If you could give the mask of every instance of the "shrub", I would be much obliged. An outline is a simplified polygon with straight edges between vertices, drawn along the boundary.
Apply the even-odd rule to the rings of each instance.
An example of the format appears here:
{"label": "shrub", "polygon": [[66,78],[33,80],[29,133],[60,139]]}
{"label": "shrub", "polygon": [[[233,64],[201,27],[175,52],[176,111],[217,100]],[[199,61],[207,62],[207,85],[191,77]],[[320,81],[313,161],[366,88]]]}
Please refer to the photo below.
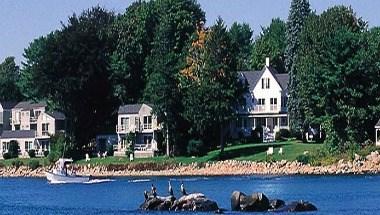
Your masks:
{"label": "shrub", "polygon": [[40,161],[34,160],[30,160],[28,163],[28,167],[33,170],[37,169],[40,165],[39,162]]}
{"label": "shrub", "polygon": [[259,127],[257,127],[252,131],[252,135],[251,135],[254,142],[262,142],[263,136],[262,138],[263,133],[263,129],[260,125]]}
{"label": "shrub", "polygon": [[30,158],[35,158],[36,156],[35,150],[32,149],[28,151],[28,154]]}
{"label": "shrub", "polygon": [[114,154],[113,145],[108,145],[107,148],[107,156],[113,156]]}
{"label": "shrub", "polygon": [[280,136],[284,138],[290,138],[290,131],[287,129],[280,129],[279,132],[280,132]]}
{"label": "shrub", "polygon": [[206,152],[204,144],[202,140],[197,140],[191,139],[188,144],[187,148],[187,152],[189,155],[196,156],[200,156],[206,154]]}
{"label": "shrub", "polygon": [[44,157],[47,157],[49,155],[49,151],[44,151],[43,153]]}
{"label": "shrub", "polygon": [[7,160],[5,159],[11,159],[11,155],[7,152],[3,154],[3,159]]}
{"label": "shrub", "polygon": [[19,146],[17,141],[11,141],[9,145],[9,149],[8,151],[10,155],[11,158],[17,158],[18,156],[19,150]]}
{"label": "shrub", "polygon": [[18,168],[23,165],[23,162],[19,160],[15,159],[17,160],[13,160],[11,164],[12,166]]}
{"label": "shrub", "polygon": [[311,157],[312,156],[303,154],[296,157],[296,159],[297,161],[302,163],[303,164],[307,164],[311,163]]}

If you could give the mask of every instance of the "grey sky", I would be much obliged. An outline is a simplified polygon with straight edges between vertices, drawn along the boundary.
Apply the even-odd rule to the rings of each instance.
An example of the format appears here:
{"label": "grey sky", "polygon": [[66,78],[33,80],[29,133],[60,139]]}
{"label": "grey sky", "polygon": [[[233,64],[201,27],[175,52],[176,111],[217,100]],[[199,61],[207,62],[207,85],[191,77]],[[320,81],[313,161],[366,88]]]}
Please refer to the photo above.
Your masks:
{"label": "grey sky", "polygon": [[[60,27],[60,21],[66,22],[67,18],[74,12],[78,14],[84,9],[97,5],[103,6],[108,9],[120,13],[124,12],[125,8],[133,2],[133,0],[0,0],[0,63],[8,56],[15,56],[18,64],[22,59],[22,55],[23,51],[33,39],[46,34]],[[210,26],[220,15],[229,27],[235,21],[248,23],[254,31],[255,35],[259,34],[262,26],[267,26],[270,22],[272,18],[279,17],[283,19],[287,18],[290,5],[290,0],[198,0],[206,14],[207,22]],[[380,20],[377,12],[380,11],[380,1],[374,0],[310,0],[312,9],[319,13],[332,6],[341,4],[351,6],[357,14],[369,22],[369,26],[380,26]]]}

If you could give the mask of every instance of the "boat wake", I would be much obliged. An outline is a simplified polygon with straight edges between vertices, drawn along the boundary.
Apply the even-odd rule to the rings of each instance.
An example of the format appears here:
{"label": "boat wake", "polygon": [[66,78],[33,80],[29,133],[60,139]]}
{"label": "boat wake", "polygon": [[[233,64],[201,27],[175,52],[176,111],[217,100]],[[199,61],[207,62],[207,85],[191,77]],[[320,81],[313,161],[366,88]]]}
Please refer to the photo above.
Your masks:
{"label": "boat wake", "polygon": [[59,181],[49,182],[49,184],[94,184],[103,183],[116,181],[113,179],[93,179],[91,180],[90,180],[86,182],[80,182],[76,183],[70,182]]}
{"label": "boat wake", "polygon": [[129,183],[138,183],[145,182],[149,182],[152,180],[150,179],[135,179],[131,180],[128,180]]}

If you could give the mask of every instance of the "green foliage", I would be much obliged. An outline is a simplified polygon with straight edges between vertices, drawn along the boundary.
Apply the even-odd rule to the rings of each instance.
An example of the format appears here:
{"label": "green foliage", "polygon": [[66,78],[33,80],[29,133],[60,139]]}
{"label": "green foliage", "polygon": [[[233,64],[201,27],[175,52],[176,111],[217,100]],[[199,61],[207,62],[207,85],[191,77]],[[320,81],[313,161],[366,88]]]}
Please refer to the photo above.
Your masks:
{"label": "green foliage", "polygon": [[[303,126],[304,118],[303,111],[300,107],[298,83],[300,79],[297,71],[301,71],[298,67],[293,65],[298,56],[303,56],[298,54],[299,50],[300,43],[300,35],[303,28],[305,24],[307,18],[310,14],[310,5],[308,0],[292,0],[286,28],[286,40],[287,42],[285,50],[285,69],[289,74],[289,92],[290,96],[288,102],[288,106],[290,121],[290,128],[292,133],[299,134]],[[319,26],[315,26],[316,31]],[[302,42],[305,46],[307,43]]]}
{"label": "green foliage", "polygon": [[231,46],[232,52],[231,56],[233,59],[233,63],[234,61],[232,68],[236,71],[245,71],[250,69],[250,61],[252,42],[252,36],[253,32],[248,24],[246,23],[241,24],[234,22],[231,26],[228,32],[231,40]]}
{"label": "green foliage", "polygon": [[280,136],[284,138],[290,138],[291,134],[290,136],[290,131],[287,129],[280,129],[279,132],[280,132]]}
{"label": "green foliage", "polygon": [[113,156],[114,154],[114,152],[113,145],[108,145],[107,148],[107,156]]}
{"label": "green foliage", "polygon": [[286,29],[286,25],[285,22],[278,18],[272,20],[270,26],[266,28],[262,28],[262,31],[258,37],[254,42],[252,48],[252,52],[251,67],[256,70],[261,70],[264,66],[266,57],[270,57],[270,65],[274,68],[280,73],[285,73],[285,57],[286,37],[285,33]]}
{"label": "green foliage", "polygon": [[282,137],[281,138],[281,134],[278,130],[275,134],[275,140],[277,141],[281,141]]}
{"label": "green foliage", "polygon": [[12,161],[11,165],[16,168],[18,168],[23,165],[23,162],[20,160],[16,159]]}
{"label": "green foliage", "polygon": [[9,145],[8,153],[9,153],[10,158],[17,158],[19,153],[19,145],[17,141],[12,140]]}
{"label": "green foliage", "polygon": [[206,154],[207,152],[207,150],[205,146],[203,141],[201,140],[197,140],[191,139],[188,144],[187,147],[187,151],[188,155],[193,156],[201,156]]}
{"label": "green foliage", "polygon": [[380,76],[378,72],[378,64],[379,49],[374,47],[379,47],[379,34],[368,32],[364,21],[357,17],[351,8],[340,6],[331,8],[319,16],[315,15],[310,16],[305,25],[300,38],[301,44],[299,48],[300,54],[294,64],[297,68],[299,81],[297,88],[298,110],[304,112],[304,125],[311,124],[321,124],[326,134],[326,142],[330,153],[340,152],[349,149],[346,145],[361,143],[373,136],[373,126],[379,118],[379,86],[376,81]]}
{"label": "green foliage", "polygon": [[0,65],[0,101],[18,101],[22,99],[22,95],[21,95],[19,87],[17,86],[17,82],[19,78],[19,75],[20,71],[19,66],[16,65],[14,57],[7,57]]}
{"label": "green foliage", "polygon": [[40,165],[38,160],[29,160],[28,164],[27,164],[29,168],[33,170],[37,169]]}
{"label": "green foliage", "polygon": [[301,163],[304,164],[310,164],[311,162],[311,156],[307,154],[306,155],[304,154],[297,156],[296,160]]}
{"label": "green foliage", "polygon": [[68,155],[69,147],[70,146],[66,145],[67,141],[66,137],[62,134],[59,133],[51,137],[50,142],[50,151],[47,157],[50,162],[52,163],[56,161],[60,158]]}
{"label": "green foliage", "polygon": [[90,139],[100,132],[103,132],[114,123],[114,111],[117,107],[117,101],[112,95],[112,85],[109,80],[110,72],[110,57],[115,45],[115,37],[109,29],[115,18],[114,14],[99,7],[95,7],[84,11],[78,17],[75,13],[69,18],[66,25],[44,37],[34,40],[25,51],[24,56],[26,60],[22,71],[19,85],[27,98],[36,100],[43,99],[47,101],[49,106],[62,111],[66,114],[68,122],[68,132],[73,138],[79,149],[84,145],[88,143]]}
{"label": "green foliage", "polygon": [[48,157],[49,153],[49,151],[44,151],[43,153],[44,157]]}
{"label": "green foliage", "polygon": [[35,150],[32,149],[28,151],[28,154],[30,158],[35,158],[36,156]]}
{"label": "green foliage", "polygon": [[12,158],[10,154],[7,152],[3,154],[3,159],[8,160],[6,159],[11,159]]}

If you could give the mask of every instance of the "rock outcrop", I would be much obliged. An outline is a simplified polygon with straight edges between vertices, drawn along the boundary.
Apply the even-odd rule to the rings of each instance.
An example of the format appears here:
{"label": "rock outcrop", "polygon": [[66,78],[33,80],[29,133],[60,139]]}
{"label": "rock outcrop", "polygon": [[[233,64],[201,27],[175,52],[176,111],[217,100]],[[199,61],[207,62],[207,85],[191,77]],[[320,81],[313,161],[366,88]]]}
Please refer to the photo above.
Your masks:
{"label": "rock outcrop", "polygon": [[262,193],[254,193],[248,196],[243,193],[239,191],[234,191],[231,196],[231,210],[234,211],[257,212],[273,211],[274,212],[295,212],[310,211],[314,211],[318,209],[311,203],[305,201],[291,202],[287,205],[283,200],[277,199],[270,200]]}

